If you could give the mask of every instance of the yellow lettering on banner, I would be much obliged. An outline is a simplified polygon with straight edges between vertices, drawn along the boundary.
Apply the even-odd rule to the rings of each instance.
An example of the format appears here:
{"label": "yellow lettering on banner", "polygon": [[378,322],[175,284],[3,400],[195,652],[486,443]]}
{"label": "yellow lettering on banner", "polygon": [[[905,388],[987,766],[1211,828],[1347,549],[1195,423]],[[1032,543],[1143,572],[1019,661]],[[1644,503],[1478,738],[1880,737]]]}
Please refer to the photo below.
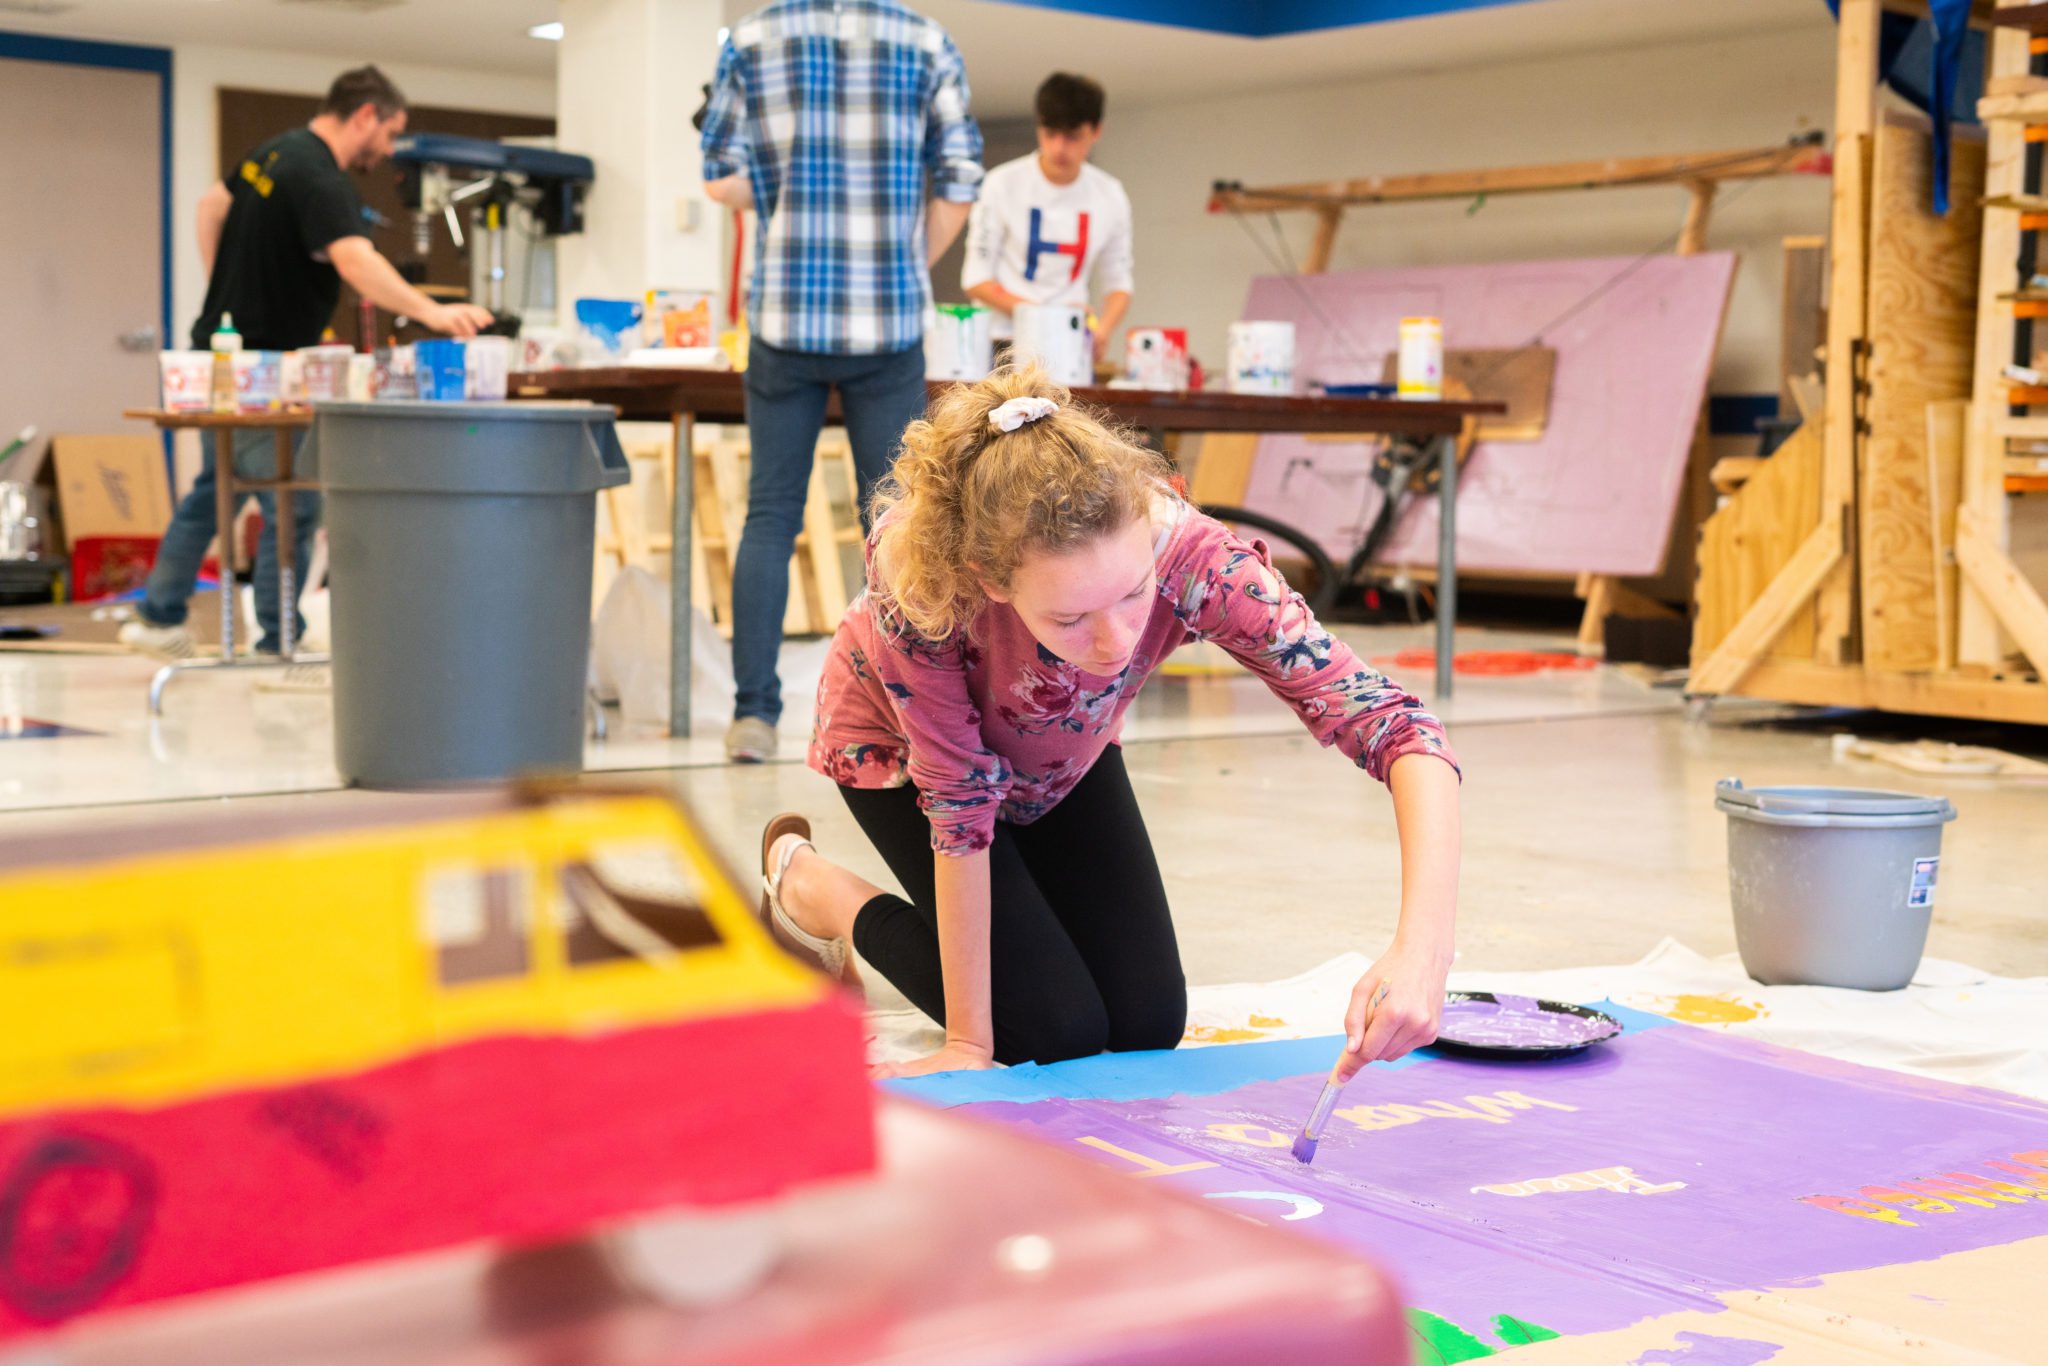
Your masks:
{"label": "yellow lettering on banner", "polygon": [[1866,1186],[1859,1190],[1858,1195],[1865,1200],[1902,1205],[1919,1213],[1952,1213],[1956,1209],[1953,1205],[1934,1197],[1914,1192],[1897,1190],[1879,1186]]}
{"label": "yellow lettering on banner", "polygon": [[1173,1165],[1140,1155],[1096,1137],[1084,1136],[1076,1141],[1123,1158],[1142,1169],[1134,1174],[1141,1178],[1158,1177],[1212,1168],[1219,1164],[1208,1161],[1199,1161]]}
{"label": "yellow lettering on banner", "polygon": [[1832,1196],[1817,1195],[1798,1197],[1801,1202],[1823,1209],[1907,1227],[1918,1227],[1916,1222],[1905,1218],[1895,1210],[1862,1201]]}
{"label": "yellow lettering on banner", "polygon": [[1898,1186],[1905,1190],[1936,1196],[1954,1202],[1982,1208],[1996,1208],[2000,1201],[2011,1202],[2005,1197],[1986,1198],[1958,1187],[1955,1183],[1927,1179],[1897,1182]]}
{"label": "yellow lettering on banner", "polygon": [[1464,1098],[1467,1104],[1482,1112],[1491,1122],[1504,1123],[1512,1117],[1510,1112],[1526,1110],[1537,1107],[1574,1113],[1579,1107],[1530,1097],[1518,1091],[1502,1091],[1490,1096],[1471,1095]]}
{"label": "yellow lettering on banner", "polygon": [[1207,1134],[1220,1139],[1261,1148],[1277,1149],[1290,1146],[1292,1140],[1287,1134],[1261,1126],[1245,1124],[1211,1124],[1207,1126]]}
{"label": "yellow lettering on banner", "polygon": [[1491,1193],[1517,1197],[1548,1193],[1584,1191],[1605,1191],[1624,1194],[1651,1195],[1684,1189],[1686,1182],[1653,1183],[1635,1174],[1630,1167],[1620,1166],[1501,1184],[1471,1187],[1472,1193]]}
{"label": "yellow lettering on banner", "polygon": [[1449,1101],[1354,1106],[1334,1111],[1335,1115],[1368,1132],[1403,1126],[1434,1118],[1469,1119],[1504,1125],[1517,1113],[1538,1107],[1574,1113],[1580,1107],[1531,1097],[1519,1091],[1501,1091],[1488,1095],[1467,1095],[1462,1106]]}
{"label": "yellow lettering on banner", "polygon": [[2020,1185],[1959,1172],[1945,1173],[1947,1179],[1961,1181],[1971,1186],[2009,1193],[2016,1203],[2028,1198],[2048,1200],[2048,1181],[2038,1177],[2029,1179],[2026,1184]]}

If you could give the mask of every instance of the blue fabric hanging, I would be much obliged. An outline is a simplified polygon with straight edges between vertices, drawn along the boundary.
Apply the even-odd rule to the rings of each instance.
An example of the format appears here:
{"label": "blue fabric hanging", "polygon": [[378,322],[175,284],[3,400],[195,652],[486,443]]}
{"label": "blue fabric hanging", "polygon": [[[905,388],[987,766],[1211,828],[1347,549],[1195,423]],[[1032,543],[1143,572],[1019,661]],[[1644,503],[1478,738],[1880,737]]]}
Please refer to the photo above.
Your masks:
{"label": "blue fabric hanging", "polygon": [[[1929,0],[1930,21],[1890,12],[1881,15],[1877,76],[1908,102],[1928,113],[1933,124],[1932,208],[1936,214],[1945,215],[1950,205],[1951,134],[1954,123],[1977,124],[1976,103],[1982,92],[1985,45],[1984,35],[1969,28],[1970,0]],[[1825,0],[1831,12],[1839,16],[1838,0]]]}

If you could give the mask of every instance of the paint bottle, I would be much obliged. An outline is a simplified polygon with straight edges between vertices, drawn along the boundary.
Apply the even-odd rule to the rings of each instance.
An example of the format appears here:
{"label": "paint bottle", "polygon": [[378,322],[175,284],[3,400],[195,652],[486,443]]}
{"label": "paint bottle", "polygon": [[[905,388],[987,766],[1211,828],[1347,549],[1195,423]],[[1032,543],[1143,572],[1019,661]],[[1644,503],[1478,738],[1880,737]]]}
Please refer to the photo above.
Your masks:
{"label": "paint bottle", "polygon": [[239,409],[235,371],[235,357],[242,349],[242,338],[234,328],[231,313],[223,312],[218,329],[211,336],[212,363],[210,405],[214,412],[231,414]]}
{"label": "paint bottle", "polygon": [[1443,396],[1443,331],[1441,319],[1434,317],[1406,317],[1400,323],[1397,374],[1398,398],[1414,400],[1440,400]]}

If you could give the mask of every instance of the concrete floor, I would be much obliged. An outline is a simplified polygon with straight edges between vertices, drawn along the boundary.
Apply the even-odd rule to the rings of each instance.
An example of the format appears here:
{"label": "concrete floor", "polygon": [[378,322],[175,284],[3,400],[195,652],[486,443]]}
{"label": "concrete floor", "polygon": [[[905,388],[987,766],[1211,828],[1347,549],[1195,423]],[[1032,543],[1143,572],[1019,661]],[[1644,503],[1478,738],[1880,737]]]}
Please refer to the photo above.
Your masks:
{"label": "concrete floor", "polygon": [[[1986,779],[1931,780],[1830,756],[1826,727],[1791,733],[1757,727],[1757,709],[1722,709],[1705,724],[1686,717],[1676,696],[1607,671],[1464,681],[1446,713],[1465,769],[1466,854],[1459,943],[1461,968],[1521,969],[1633,961],[1669,935],[1708,955],[1734,948],[1726,886],[1725,821],[1712,806],[1715,779],[1900,788],[1950,796],[1961,815],[1948,829],[1930,953],[2008,975],[2048,974],[2048,845],[2039,834],[2048,799],[2043,786]],[[1186,969],[1192,983],[1263,980],[1294,974],[1349,949],[1376,954],[1392,930],[1398,906],[1397,844],[1384,789],[1313,743],[1253,679],[1224,677],[1154,680],[1138,703],[1126,753],[1175,907]],[[105,737],[0,744],[0,805],[50,807],[0,814],[0,836],[88,825],[116,839],[125,824],[202,811],[329,810],[363,799],[334,787],[324,698],[267,697],[247,711],[232,691],[248,684],[218,676],[185,682],[166,733],[141,724],[139,689],[149,671],[136,660],[89,658],[24,663],[15,655],[0,674],[21,713],[107,731]],[[759,826],[779,809],[811,813],[822,849],[886,886],[889,880],[826,781],[793,761],[738,769],[717,763],[698,742],[627,740],[605,763],[675,787],[696,809],[737,868],[755,867]],[[1413,631],[1345,631],[1368,654],[1421,642]],[[1461,647],[1530,643],[1466,632]],[[794,751],[802,722],[793,715],[784,744]]]}

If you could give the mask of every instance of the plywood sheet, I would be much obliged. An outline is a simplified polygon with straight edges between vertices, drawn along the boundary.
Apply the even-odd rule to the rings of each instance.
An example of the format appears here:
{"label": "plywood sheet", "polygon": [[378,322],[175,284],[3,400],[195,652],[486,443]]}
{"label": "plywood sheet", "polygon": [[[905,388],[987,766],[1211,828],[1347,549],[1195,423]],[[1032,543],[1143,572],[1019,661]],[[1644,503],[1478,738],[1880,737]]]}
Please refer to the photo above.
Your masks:
{"label": "plywood sheet", "polygon": [[[1702,665],[1767,589],[1819,521],[1823,445],[1818,424],[1808,423],[1797,430],[1703,526],[1700,541],[1693,651],[1694,667]],[[1809,604],[1801,607],[1766,652],[1767,657],[1802,660],[1814,657],[1815,609]]]}
{"label": "plywood sheet", "polygon": [[[1296,276],[1261,276],[1254,281],[1242,316],[1295,322],[1299,376],[1331,382],[1377,382],[1404,315],[1443,317],[1449,350],[1520,347],[1537,335],[1557,353],[1549,419],[1539,440],[1511,445],[1479,443],[1460,477],[1457,554],[1464,569],[1545,574],[1653,575],[1660,569],[1735,268],[1734,255],[1716,252],[1685,257],[1607,258],[1333,273],[1306,282]],[[1379,509],[1367,443],[1317,443],[1295,436],[1264,436],[1245,505],[1303,527],[1335,555],[1348,557]],[[1418,497],[1403,514],[1382,557],[1388,562],[1435,562],[1436,499]]]}
{"label": "plywood sheet", "polygon": [[1876,134],[1869,281],[1870,386],[1869,431],[1858,476],[1863,659],[1867,667],[1893,672],[1931,672],[1943,659],[1927,441],[1927,404],[1967,397],[1972,384],[1985,145],[1959,132],[1953,147],[1950,214],[1940,218],[1930,213],[1931,140],[1924,126],[1891,117]]}
{"label": "plywood sheet", "polygon": [[1937,668],[1945,671],[1956,666],[1959,572],[1954,555],[1957,510],[1961,493],[1961,473],[1966,442],[1969,408],[1967,401],[1955,400],[1928,404],[1926,444],[1929,488],[1930,532],[1935,559],[1935,604],[1937,624]]}

